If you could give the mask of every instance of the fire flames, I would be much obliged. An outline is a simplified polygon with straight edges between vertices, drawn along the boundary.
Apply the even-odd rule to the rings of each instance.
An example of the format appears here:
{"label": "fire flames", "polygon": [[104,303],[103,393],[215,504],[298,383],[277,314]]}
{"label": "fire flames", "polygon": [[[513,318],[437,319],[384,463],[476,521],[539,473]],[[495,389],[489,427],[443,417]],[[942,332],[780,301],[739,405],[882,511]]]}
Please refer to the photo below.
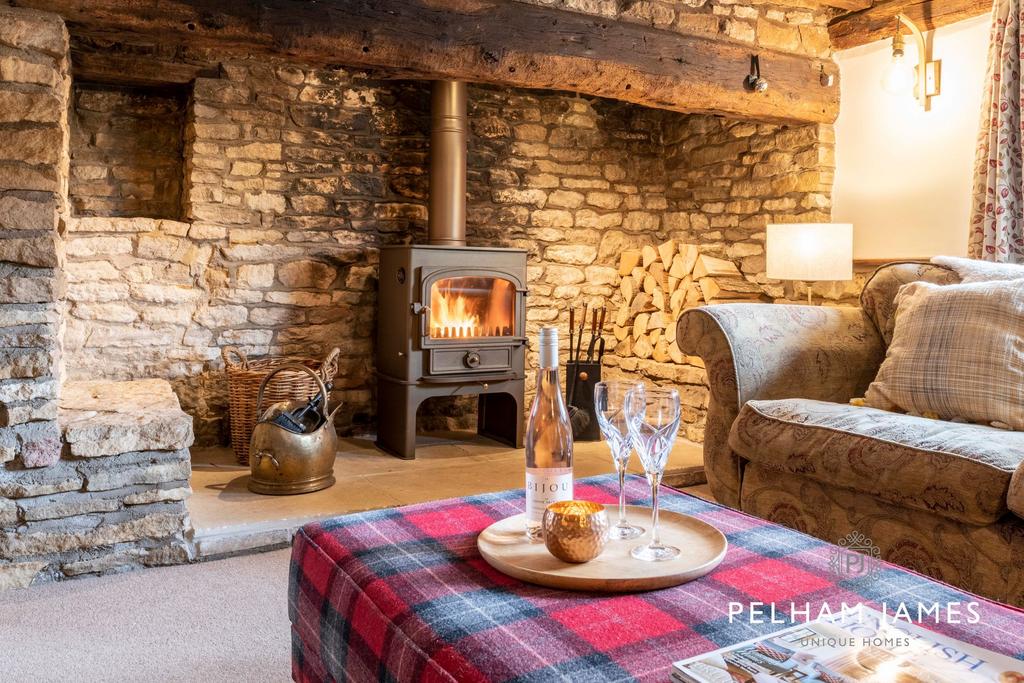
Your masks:
{"label": "fire flames", "polygon": [[443,338],[454,338],[482,336],[480,332],[479,317],[474,315],[466,298],[460,295],[452,295],[449,291],[447,295],[438,293],[431,305],[431,324],[433,332],[432,336]]}
{"label": "fire flames", "polygon": [[430,316],[430,334],[432,338],[447,339],[502,336],[512,335],[512,288],[506,280],[487,278],[450,278],[435,285],[431,291]]}

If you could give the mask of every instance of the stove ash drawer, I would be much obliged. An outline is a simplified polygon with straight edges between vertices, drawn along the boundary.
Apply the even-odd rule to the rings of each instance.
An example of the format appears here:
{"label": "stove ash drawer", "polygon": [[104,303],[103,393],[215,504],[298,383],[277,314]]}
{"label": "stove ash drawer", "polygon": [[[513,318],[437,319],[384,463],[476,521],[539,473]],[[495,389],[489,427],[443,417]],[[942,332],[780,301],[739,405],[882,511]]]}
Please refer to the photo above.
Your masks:
{"label": "stove ash drawer", "polygon": [[429,372],[433,374],[462,374],[474,372],[489,372],[511,370],[512,352],[510,347],[488,347],[490,348],[468,349],[464,348],[454,349],[434,349],[430,351]]}

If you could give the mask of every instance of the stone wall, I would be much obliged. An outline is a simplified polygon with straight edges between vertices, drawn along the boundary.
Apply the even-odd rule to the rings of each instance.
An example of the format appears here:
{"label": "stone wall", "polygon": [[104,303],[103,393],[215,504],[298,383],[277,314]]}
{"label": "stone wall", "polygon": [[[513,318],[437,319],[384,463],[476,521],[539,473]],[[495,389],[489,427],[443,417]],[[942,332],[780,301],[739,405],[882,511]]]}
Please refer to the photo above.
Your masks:
{"label": "stone wall", "polygon": [[192,442],[191,418],[182,412],[168,382],[161,380],[143,380],[135,382],[67,382],[61,387],[61,438],[65,441],[64,456],[48,467],[7,472],[0,480],[0,589],[23,586],[31,583],[146,566],[184,563],[192,557],[188,537],[189,522],[184,500],[191,494],[189,446]]}
{"label": "stone wall", "polygon": [[[186,537],[188,522],[183,500],[189,494],[191,424],[166,381],[62,383],[61,356],[65,262],[63,233],[72,222],[68,217],[69,136],[67,115],[69,101],[68,34],[57,15],[2,6],[0,10],[0,589],[25,586],[34,582],[140,565],[183,562],[190,557]],[[92,375],[104,364],[98,357]]]}
{"label": "stone wall", "polygon": [[180,217],[183,173],[183,134],[186,91],[174,88],[129,88],[75,82],[72,93],[70,154],[71,160],[70,197],[73,213],[82,216],[135,216],[176,219]]}
{"label": "stone wall", "polygon": [[[186,222],[115,218],[79,218],[69,223],[69,316],[66,342],[71,377],[87,377],[98,371],[120,379],[151,376],[171,378],[204,443],[224,438],[226,405],[220,350],[234,344],[249,354],[279,353],[320,356],[336,344],[343,352],[336,398],[343,401],[342,430],[361,431],[374,428],[373,332],[376,322],[375,269],[379,245],[425,239],[429,96],[426,84],[373,80],[355,71],[302,69],[286,64],[240,62],[223,65],[226,78],[197,80],[186,127]],[[530,251],[528,333],[533,336],[541,324],[566,324],[568,307],[610,300],[615,292],[615,262],[621,249],[674,237],[707,245],[710,252],[737,260],[747,278],[765,283],[774,298],[786,293],[763,278],[763,228],[767,220],[799,220],[828,216],[831,175],[831,129],[826,126],[788,127],[683,115],[560,93],[470,87],[470,135],[468,237],[470,244],[516,246]],[[688,436],[700,439],[704,396],[702,371],[610,357],[610,373],[638,372],[653,380],[686,383]],[[456,427],[467,423],[471,400],[432,407],[427,427]]]}
{"label": "stone wall", "polygon": [[[614,236],[616,249],[656,245],[667,239],[700,245],[701,252],[733,261],[747,280],[759,284],[766,295],[777,301],[785,301],[797,292],[765,277],[765,226],[770,222],[826,222],[830,221],[832,176],[834,168],[834,139],[831,126],[809,125],[795,127],[724,119],[710,116],[668,117],[663,130],[668,209],[659,228],[640,236],[622,234]],[[667,384],[679,388],[683,407],[683,427],[686,437],[702,442],[708,395],[703,364],[693,357],[686,363],[662,363],[617,350],[607,363],[624,374],[638,375],[657,384]],[[849,283],[834,285],[822,283],[816,290],[819,296],[834,302],[852,294]]]}
{"label": "stone wall", "polygon": [[[425,239],[429,89],[424,83],[375,82],[345,70],[305,70],[283,65],[244,63],[226,65],[227,79],[198,79],[187,126],[187,222],[91,217],[71,220],[68,231],[69,314],[66,342],[71,378],[104,375],[120,379],[151,376],[171,378],[185,407],[196,416],[201,441],[222,439],[226,409],[220,349],[235,344],[248,354],[278,353],[320,356],[336,345],[342,349],[342,368],[335,390],[344,403],[341,426],[357,430],[373,428],[373,338],[376,312],[375,269],[379,245]],[[643,217],[612,209],[657,210],[665,204],[663,183],[644,180],[665,174],[658,158],[661,113],[620,104],[546,93],[510,93],[476,86],[471,91],[469,243],[522,246],[532,250],[530,332],[559,315],[555,309],[588,295],[610,295],[611,269],[582,263],[596,258],[601,229],[624,222],[641,230]],[[463,407],[437,406],[432,426],[453,426],[466,416]],[[646,196],[626,199],[643,188]]]}
{"label": "stone wall", "polygon": [[52,14],[0,7],[0,463],[6,463],[0,477],[8,477],[11,470],[50,465],[60,457],[60,438],[56,420],[59,379],[62,245],[57,231],[66,214],[67,165],[68,37],[62,21]]}
{"label": "stone wall", "polygon": [[[284,353],[322,357],[335,344],[342,349],[342,368],[336,386],[341,431],[371,431],[375,426],[373,359],[377,249],[382,244],[425,240],[429,110],[428,84],[385,80],[344,68],[312,69],[283,61],[228,59],[219,54],[178,52],[174,56],[222,77],[197,79],[186,107],[182,222],[87,218],[69,225],[69,318],[66,342],[70,377],[90,377],[102,358],[102,374],[119,379],[153,376],[171,379],[204,444],[225,439],[226,391],[220,356],[223,346],[238,345],[246,354]],[[742,262],[744,275],[763,282],[763,210],[793,221],[803,212],[828,212],[829,127],[789,129],[682,115],[569,94],[470,86],[469,244],[519,246],[530,250],[529,334],[543,324],[566,324],[568,307],[611,298],[615,291],[615,258],[624,246],[680,234]],[[829,59],[826,11],[817,6],[654,1],[577,0],[525,0],[576,11]],[[763,187],[751,168],[781,163],[764,149],[742,146],[774,144],[777,135],[781,153],[817,172],[809,157],[821,153],[821,192]],[[629,358],[608,372],[640,372],[658,380],[692,383],[689,436],[700,438],[700,369],[633,367]],[[424,409],[424,426],[440,428],[471,424],[472,401],[448,401]],[[741,188],[744,174],[757,196],[704,199],[733,181]],[[702,131],[709,135],[703,149],[692,153]],[[86,40],[75,50],[105,49]],[[811,194],[820,206],[800,206]]]}

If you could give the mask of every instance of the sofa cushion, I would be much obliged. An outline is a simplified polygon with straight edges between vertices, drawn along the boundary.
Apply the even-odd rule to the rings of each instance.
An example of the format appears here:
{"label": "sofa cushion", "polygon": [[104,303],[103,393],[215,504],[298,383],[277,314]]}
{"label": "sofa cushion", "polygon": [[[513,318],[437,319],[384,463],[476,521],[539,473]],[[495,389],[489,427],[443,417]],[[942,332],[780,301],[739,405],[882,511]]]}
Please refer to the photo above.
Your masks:
{"label": "sofa cushion", "polygon": [[986,282],[941,286],[925,282],[913,282],[901,288],[896,298],[897,316],[893,337],[877,376],[865,394],[866,405],[884,410],[895,410],[945,419],[956,419],[1024,431],[1024,279],[1008,281]]}
{"label": "sofa cushion", "polygon": [[750,401],[744,405],[732,427],[729,442],[733,450],[744,459],[782,471],[868,494],[891,503],[924,510],[969,524],[991,524],[1007,513],[1007,494],[1012,474],[1024,458],[1024,433],[1001,430],[982,425],[953,423],[869,408],[805,399]]}

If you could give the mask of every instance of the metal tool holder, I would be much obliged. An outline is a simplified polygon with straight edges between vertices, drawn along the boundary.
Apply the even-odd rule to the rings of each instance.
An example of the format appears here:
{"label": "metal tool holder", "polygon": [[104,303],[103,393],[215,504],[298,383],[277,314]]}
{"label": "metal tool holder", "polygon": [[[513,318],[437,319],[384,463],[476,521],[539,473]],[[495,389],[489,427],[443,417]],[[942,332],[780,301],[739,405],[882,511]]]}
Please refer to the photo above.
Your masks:
{"label": "metal tool holder", "polygon": [[601,437],[594,404],[594,386],[601,381],[601,365],[599,361],[580,361],[566,363],[566,406],[573,406],[586,413],[590,419],[578,433],[574,430],[573,438],[577,441],[599,441]]}

